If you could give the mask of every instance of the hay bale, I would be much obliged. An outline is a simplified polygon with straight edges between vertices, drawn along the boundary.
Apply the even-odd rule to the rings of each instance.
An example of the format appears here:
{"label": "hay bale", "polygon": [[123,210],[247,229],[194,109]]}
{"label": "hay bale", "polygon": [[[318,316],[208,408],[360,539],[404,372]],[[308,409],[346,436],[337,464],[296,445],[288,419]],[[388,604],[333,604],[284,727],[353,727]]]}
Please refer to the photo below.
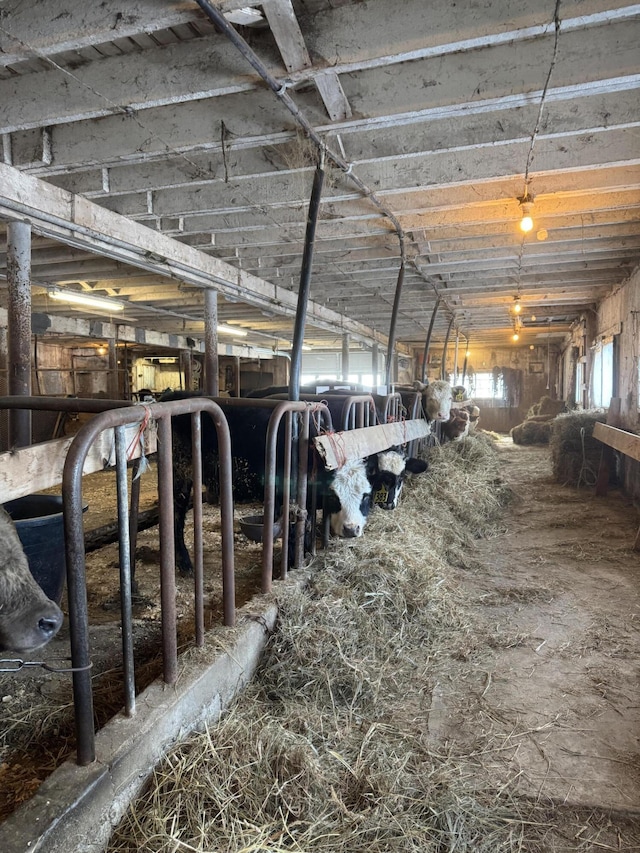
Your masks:
{"label": "hay bale", "polygon": [[606,422],[606,413],[601,410],[588,410],[581,412],[574,412],[558,415],[552,423],[550,443],[553,473],[556,481],[564,485],[573,485],[577,487],[581,485],[593,486],[595,484],[603,447],[602,443],[592,437],[595,422]]}
{"label": "hay bale", "polygon": [[526,419],[529,420],[531,417],[539,415],[547,415],[551,417],[554,417],[566,410],[566,405],[564,401],[560,400],[555,400],[544,394],[537,403],[533,404],[528,411]]}
{"label": "hay bale", "polygon": [[[545,444],[549,443],[551,428],[550,422],[546,416],[537,416],[527,420],[513,428],[510,433],[514,443],[522,445]],[[539,421],[539,417],[545,418]]]}

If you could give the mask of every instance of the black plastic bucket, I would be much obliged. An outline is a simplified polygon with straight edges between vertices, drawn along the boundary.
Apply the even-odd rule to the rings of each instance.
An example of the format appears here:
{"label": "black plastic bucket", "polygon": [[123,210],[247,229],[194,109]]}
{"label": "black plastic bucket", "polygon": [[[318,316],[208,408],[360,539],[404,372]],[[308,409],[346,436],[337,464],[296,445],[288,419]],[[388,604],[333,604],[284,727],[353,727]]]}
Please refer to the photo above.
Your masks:
{"label": "black plastic bucket", "polygon": [[66,574],[65,548],[63,518],[63,505],[61,496],[36,494],[15,499],[4,504],[4,508],[13,520],[32,574],[49,599],[59,604],[62,596]]}

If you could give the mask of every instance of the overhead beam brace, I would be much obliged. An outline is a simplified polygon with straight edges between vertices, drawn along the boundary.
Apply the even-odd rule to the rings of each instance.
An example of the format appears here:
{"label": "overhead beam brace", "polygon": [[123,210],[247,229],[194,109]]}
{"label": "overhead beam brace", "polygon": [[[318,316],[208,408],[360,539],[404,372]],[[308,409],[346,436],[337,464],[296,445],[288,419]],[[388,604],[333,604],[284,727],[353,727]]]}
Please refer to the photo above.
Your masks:
{"label": "overhead beam brace", "polygon": [[[286,316],[295,316],[297,298],[295,293],[242,271],[226,263],[100,206],[82,197],[56,187],[0,162],[0,219],[12,220],[25,219],[30,221],[35,231],[65,244],[130,264],[135,267],[185,282],[201,288],[214,288],[231,300],[248,302]],[[309,324],[337,333],[346,330],[368,343],[379,342],[386,346],[386,337],[372,329],[313,302],[309,302],[307,320]]]}
{"label": "overhead beam brace", "polygon": [[[264,12],[288,71],[295,72],[312,66],[312,64],[291,0],[269,0],[263,4]],[[340,83],[338,75],[331,69],[324,73],[314,77],[314,81],[332,121],[340,121],[351,117],[352,113],[349,103]]]}

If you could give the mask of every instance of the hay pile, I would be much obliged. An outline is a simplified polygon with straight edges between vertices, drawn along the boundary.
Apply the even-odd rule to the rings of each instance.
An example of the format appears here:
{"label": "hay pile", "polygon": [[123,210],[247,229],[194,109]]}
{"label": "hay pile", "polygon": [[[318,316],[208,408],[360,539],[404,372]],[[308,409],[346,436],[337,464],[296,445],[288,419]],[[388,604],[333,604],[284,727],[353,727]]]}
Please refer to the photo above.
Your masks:
{"label": "hay pile", "polygon": [[526,418],[527,420],[533,418],[541,416],[547,416],[547,418],[553,418],[562,412],[566,410],[566,403],[562,400],[555,400],[547,395],[543,395],[538,402],[532,405],[528,411]]}
{"label": "hay pile", "polygon": [[447,561],[466,547],[468,538],[492,531],[499,508],[510,497],[500,482],[496,452],[490,440],[480,434],[430,451],[430,472],[409,482],[401,507],[394,512],[375,511],[363,539],[331,543],[305,590],[288,589],[279,602],[280,620],[256,680],[215,728],[192,736],[172,751],[155,771],[145,794],[135,802],[112,838],[108,851],[247,851],[296,851],[300,853],[388,853],[392,851],[495,853],[520,850],[525,825],[505,786],[498,792],[472,771],[482,759],[482,748],[465,760],[436,746],[428,728],[433,672],[449,673],[452,659],[466,661],[483,641],[465,606],[463,592],[450,584]]}
{"label": "hay pile", "polygon": [[566,408],[564,401],[560,400],[554,400],[545,394],[537,403],[532,405],[528,411],[525,421],[513,428],[510,433],[514,443],[522,445],[543,444],[549,444],[551,433],[551,421]]}
{"label": "hay pile", "polygon": [[511,429],[510,434],[514,443],[522,445],[543,444],[548,444],[550,439],[551,429],[551,423],[545,415],[543,420],[539,420],[535,417],[528,419],[522,423]]}
{"label": "hay pile", "polygon": [[550,443],[553,473],[556,481],[564,485],[583,486],[591,486],[595,485],[603,447],[602,443],[592,436],[594,426],[596,422],[606,422],[606,413],[600,410],[588,410],[559,415],[553,422]]}

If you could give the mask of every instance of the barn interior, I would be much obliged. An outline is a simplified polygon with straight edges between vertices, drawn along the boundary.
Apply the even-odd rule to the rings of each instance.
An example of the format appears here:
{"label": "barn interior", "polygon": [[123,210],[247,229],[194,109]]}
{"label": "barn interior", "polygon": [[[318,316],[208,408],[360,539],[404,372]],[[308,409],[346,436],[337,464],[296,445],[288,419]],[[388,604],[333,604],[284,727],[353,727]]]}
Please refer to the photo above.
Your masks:
{"label": "barn interior", "polygon": [[[397,387],[443,379],[460,386],[481,411],[480,428],[506,439],[547,397],[559,412],[593,413],[623,434],[610,467],[626,513],[640,500],[640,467],[636,447],[640,410],[640,97],[640,6],[623,0],[552,0],[543,4],[498,0],[484,3],[360,0],[136,0],[130,4],[0,0],[0,397],[35,396],[135,403],[146,393],[197,389],[215,397],[241,397],[260,388],[326,380],[388,395]],[[32,416],[26,441],[11,408],[0,405],[0,459],[6,460],[3,500],[40,490],[33,469],[8,463],[15,447],[61,439],[66,427],[56,409]],[[635,562],[634,533],[624,532],[627,559]],[[620,809],[640,809],[631,794]]]}

